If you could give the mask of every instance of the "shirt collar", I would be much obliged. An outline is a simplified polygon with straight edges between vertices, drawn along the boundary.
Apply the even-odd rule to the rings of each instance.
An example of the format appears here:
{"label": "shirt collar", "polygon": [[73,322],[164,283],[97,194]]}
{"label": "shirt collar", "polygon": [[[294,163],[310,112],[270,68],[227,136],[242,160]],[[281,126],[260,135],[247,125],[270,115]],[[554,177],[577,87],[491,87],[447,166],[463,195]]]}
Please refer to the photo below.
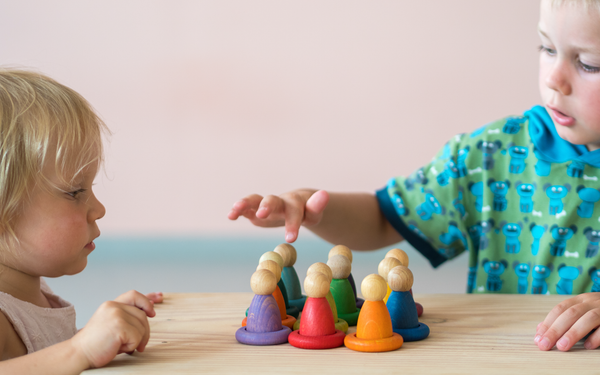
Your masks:
{"label": "shirt collar", "polygon": [[544,107],[540,106],[535,106],[524,113],[525,117],[529,119],[529,132],[532,142],[534,143],[536,156],[540,159],[550,162],[559,163],[570,161],[579,161],[600,169],[600,149],[591,152],[587,150],[586,146],[572,144],[560,137],[550,116]]}

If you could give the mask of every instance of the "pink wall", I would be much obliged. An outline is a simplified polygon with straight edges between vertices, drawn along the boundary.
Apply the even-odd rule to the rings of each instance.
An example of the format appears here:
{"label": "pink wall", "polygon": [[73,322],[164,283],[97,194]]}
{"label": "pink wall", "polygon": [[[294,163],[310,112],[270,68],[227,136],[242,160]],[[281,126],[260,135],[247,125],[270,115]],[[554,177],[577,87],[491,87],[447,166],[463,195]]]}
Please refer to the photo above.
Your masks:
{"label": "pink wall", "polygon": [[92,102],[114,133],[107,147],[106,175],[99,178],[96,192],[107,208],[107,216],[99,223],[104,234],[258,234],[247,222],[229,222],[226,216],[234,200],[250,193],[279,193],[298,187],[317,187],[337,191],[375,191],[392,175],[407,174],[424,163],[454,134],[469,131],[505,115],[517,114],[539,102],[537,88],[537,1],[509,0],[491,2],[478,0],[364,1],[106,1],[27,1],[4,2],[0,17],[0,64],[32,66],[81,92]]}

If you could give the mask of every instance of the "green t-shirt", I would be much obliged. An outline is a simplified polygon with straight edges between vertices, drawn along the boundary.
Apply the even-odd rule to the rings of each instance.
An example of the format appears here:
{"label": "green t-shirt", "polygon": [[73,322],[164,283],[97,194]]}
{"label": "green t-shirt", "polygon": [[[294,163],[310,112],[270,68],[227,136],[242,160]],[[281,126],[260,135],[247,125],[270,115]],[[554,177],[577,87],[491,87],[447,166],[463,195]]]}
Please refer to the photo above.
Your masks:
{"label": "green t-shirt", "polygon": [[466,251],[470,251],[467,289],[468,293],[577,294],[587,292],[600,292],[600,209],[595,205],[600,198],[600,150],[589,152],[585,146],[571,144],[559,137],[551,118],[543,107],[536,106],[522,116],[510,117],[489,124],[470,134],[458,135],[448,142],[429,165],[424,166],[408,177],[393,177],[377,195],[382,212],[399,233],[429,260],[434,267]]}

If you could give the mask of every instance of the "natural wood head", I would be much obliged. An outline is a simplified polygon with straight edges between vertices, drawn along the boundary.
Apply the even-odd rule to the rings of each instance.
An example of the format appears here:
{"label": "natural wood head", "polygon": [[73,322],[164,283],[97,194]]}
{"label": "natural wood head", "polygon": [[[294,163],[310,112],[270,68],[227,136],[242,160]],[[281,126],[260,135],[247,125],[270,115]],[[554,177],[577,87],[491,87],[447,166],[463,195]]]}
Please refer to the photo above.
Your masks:
{"label": "natural wood head", "polygon": [[393,291],[400,291],[404,292],[409,291],[412,287],[414,279],[413,280],[413,275],[409,268],[402,266],[398,266],[389,271],[388,278],[388,283],[390,287]]}
{"label": "natural wood head", "polygon": [[364,298],[369,301],[379,301],[383,300],[387,292],[387,284],[384,278],[377,274],[370,274],[364,278],[361,284],[361,291]]}
{"label": "natural wood head", "polygon": [[378,274],[384,278],[387,281],[389,271],[394,267],[402,265],[402,264],[398,259],[391,257],[387,258],[385,258],[379,263],[378,268]]}
{"label": "natural wood head", "polygon": [[407,267],[409,266],[409,259],[407,253],[402,250],[397,248],[393,248],[395,249],[392,249],[386,253],[385,258],[392,257],[398,259],[402,264],[403,265]]}
{"label": "natural wood head", "polygon": [[342,245],[336,245],[330,250],[329,254],[329,258],[330,258],[335,255],[342,255],[347,257],[350,261],[352,264],[353,258],[352,253],[350,249],[346,246]]}
{"label": "natural wood head", "polygon": [[328,278],[331,283],[333,276],[331,268],[326,264],[321,262],[318,262],[313,264],[309,267],[307,271],[307,275],[318,272],[321,273],[325,274]]}
{"label": "natural wood head", "polygon": [[257,270],[265,269],[271,272],[275,275],[276,279],[276,282],[280,282],[279,281],[281,277],[281,273],[282,269],[281,268],[275,261],[271,260],[266,260],[262,262],[257,266]]}
{"label": "natural wood head", "polygon": [[327,264],[330,268],[332,272],[333,279],[343,279],[348,278],[351,272],[351,262],[346,256],[342,255],[333,255],[328,260]]}
{"label": "natural wood head", "polygon": [[253,274],[251,278],[251,288],[255,294],[260,295],[267,295],[272,294],[275,290],[277,285],[277,281],[275,275],[270,271],[266,269],[260,269]]}
{"label": "natural wood head", "polygon": [[266,252],[260,257],[259,261],[259,265],[262,261],[269,260],[275,261],[283,270],[284,264],[283,257],[279,254],[273,251],[268,251],[270,252]]}
{"label": "natural wood head", "polygon": [[297,254],[296,250],[291,244],[284,243],[277,246],[273,251],[280,254],[283,259],[283,267],[293,267],[297,259]]}
{"label": "natural wood head", "polygon": [[315,298],[321,298],[325,297],[328,293],[330,289],[330,279],[324,274],[319,272],[315,272],[308,275],[307,276],[304,281],[304,289],[308,297]]}

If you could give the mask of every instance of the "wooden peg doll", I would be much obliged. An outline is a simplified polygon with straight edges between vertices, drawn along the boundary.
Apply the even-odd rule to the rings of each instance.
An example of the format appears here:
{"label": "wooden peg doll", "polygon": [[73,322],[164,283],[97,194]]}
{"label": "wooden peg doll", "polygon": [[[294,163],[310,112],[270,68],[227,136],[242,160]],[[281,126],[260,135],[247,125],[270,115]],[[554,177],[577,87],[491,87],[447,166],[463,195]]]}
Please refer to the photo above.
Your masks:
{"label": "wooden peg doll", "polygon": [[358,321],[356,333],[347,334],[344,342],[347,347],[353,350],[365,352],[381,352],[395,350],[401,347],[403,343],[403,338],[392,330],[392,322],[389,313],[383,300],[387,290],[387,284],[383,278],[376,274],[371,274],[366,277],[361,284],[361,291],[365,299]]}
{"label": "wooden peg doll", "polygon": [[251,282],[251,287],[255,295],[251,303],[247,320],[247,325],[238,329],[235,336],[238,342],[249,345],[272,345],[281,344],[287,342],[288,336],[291,332],[290,328],[282,325],[279,308],[272,294],[277,286],[277,281],[275,275],[270,271],[263,269],[257,271],[252,275]]}

